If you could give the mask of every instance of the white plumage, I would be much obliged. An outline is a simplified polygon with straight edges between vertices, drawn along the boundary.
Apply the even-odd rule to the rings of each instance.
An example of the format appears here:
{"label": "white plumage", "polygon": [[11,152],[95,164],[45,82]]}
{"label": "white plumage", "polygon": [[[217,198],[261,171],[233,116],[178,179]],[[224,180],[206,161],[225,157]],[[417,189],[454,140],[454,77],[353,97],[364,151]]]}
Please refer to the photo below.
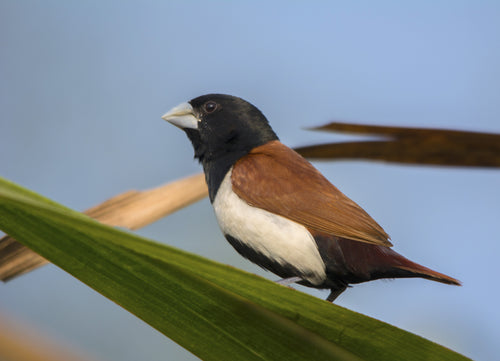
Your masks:
{"label": "white plumage", "polygon": [[226,175],[217,192],[213,205],[219,225],[223,233],[232,236],[257,252],[283,265],[292,265],[302,274],[296,275],[316,285],[321,284],[326,278],[325,267],[318,250],[314,239],[305,227],[295,222],[283,217],[249,205],[233,192],[231,182],[231,169]]}

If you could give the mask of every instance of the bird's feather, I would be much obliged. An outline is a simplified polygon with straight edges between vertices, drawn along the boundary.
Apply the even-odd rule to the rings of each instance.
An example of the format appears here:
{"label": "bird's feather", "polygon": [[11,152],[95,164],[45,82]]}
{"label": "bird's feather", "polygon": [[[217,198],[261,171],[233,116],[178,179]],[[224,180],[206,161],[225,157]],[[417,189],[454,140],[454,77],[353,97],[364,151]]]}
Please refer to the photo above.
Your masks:
{"label": "bird's feather", "polygon": [[[383,278],[404,278],[419,277],[428,279],[447,284],[460,285],[459,281],[453,278],[413,262],[399,254],[391,248],[358,242],[333,236],[323,233],[317,231],[309,230],[315,240],[326,267],[326,271],[329,276],[329,282],[333,282],[333,288],[337,288],[343,284],[334,284],[340,280],[346,284],[358,283]],[[332,287],[329,283],[328,287]]]}
{"label": "bird's feather", "polygon": [[250,153],[238,160],[234,166],[232,174],[232,184],[234,192],[241,198],[254,207],[258,207],[290,219],[312,229],[325,233],[352,240],[384,246],[391,246],[387,233],[359,206],[341,192],[307,161],[298,154],[278,141],[271,141],[250,151]]}

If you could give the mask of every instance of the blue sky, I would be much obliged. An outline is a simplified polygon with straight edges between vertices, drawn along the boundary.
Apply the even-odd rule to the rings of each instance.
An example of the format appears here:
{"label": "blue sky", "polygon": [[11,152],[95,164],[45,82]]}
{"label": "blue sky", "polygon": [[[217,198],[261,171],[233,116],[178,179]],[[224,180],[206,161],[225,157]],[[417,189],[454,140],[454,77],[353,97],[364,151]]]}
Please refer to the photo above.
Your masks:
{"label": "blue sky", "polygon": [[[80,211],[125,190],[151,187],[202,170],[192,158],[192,148],[183,134],[159,118],[170,107],[204,93],[217,92],[239,95],[262,109],[283,142],[293,146],[348,138],[303,130],[335,120],[390,125],[452,128],[500,133],[500,3],[493,1],[437,1],[403,2],[395,1],[319,2],[283,1],[270,2],[190,1],[25,1],[0,1],[0,137],[0,175]],[[315,164],[336,186],[362,206],[390,233],[396,250],[415,261],[462,280],[464,287],[451,287],[423,280],[378,281],[353,287],[340,297],[336,303],[426,337],[481,361],[496,358],[500,319],[496,282],[500,237],[500,170],[424,167],[341,161]],[[7,314],[98,360],[191,360],[196,358],[123,310],[52,265],[0,287],[0,314]],[[144,236],[271,278],[277,278],[244,260],[222,238],[209,203],[205,200],[138,232]],[[324,299],[328,292],[301,289]]]}

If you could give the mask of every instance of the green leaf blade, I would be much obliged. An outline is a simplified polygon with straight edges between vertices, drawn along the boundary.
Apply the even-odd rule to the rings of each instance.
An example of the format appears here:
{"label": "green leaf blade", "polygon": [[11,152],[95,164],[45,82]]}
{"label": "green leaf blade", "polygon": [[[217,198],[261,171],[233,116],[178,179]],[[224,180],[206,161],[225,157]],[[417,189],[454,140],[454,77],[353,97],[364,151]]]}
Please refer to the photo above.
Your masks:
{"label": "green leaf blade", "polygon": [[462,360],[464,357],[424,339],[383,323],[296,291],[290,290],[263,279],[173,248],[155,243],[125,232],[105,226],[79,213],[65,208],[0,178],[0,228],[88,285],[136,315],[184,347],[205,360],[392,360]]}

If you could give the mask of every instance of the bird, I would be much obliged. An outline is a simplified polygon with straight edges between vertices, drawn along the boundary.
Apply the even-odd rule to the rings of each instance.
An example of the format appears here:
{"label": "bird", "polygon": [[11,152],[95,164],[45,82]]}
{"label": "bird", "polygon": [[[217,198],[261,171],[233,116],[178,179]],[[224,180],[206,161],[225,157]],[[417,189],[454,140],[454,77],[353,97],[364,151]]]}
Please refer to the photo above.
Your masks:
{"label": "bird", "polygon": [[338,189],[309,162],[296,152],[281,142],[264,115],[257,107],[239,97],[222,94],[206,94],[180,104],[161,117],[185,132],[194,149],[194,156],[202,165],[211,203],[221,230],[227,240],[241,256],[282,278],[279,283],[286,285],[297,283],[308,287],[331,290],[326,300],[332,302],[351,285],[378,279],[411,278],[418,277],[452,285],[461,285],[458,280],[413,262],[394,251],[388,234],[370,215]]}

